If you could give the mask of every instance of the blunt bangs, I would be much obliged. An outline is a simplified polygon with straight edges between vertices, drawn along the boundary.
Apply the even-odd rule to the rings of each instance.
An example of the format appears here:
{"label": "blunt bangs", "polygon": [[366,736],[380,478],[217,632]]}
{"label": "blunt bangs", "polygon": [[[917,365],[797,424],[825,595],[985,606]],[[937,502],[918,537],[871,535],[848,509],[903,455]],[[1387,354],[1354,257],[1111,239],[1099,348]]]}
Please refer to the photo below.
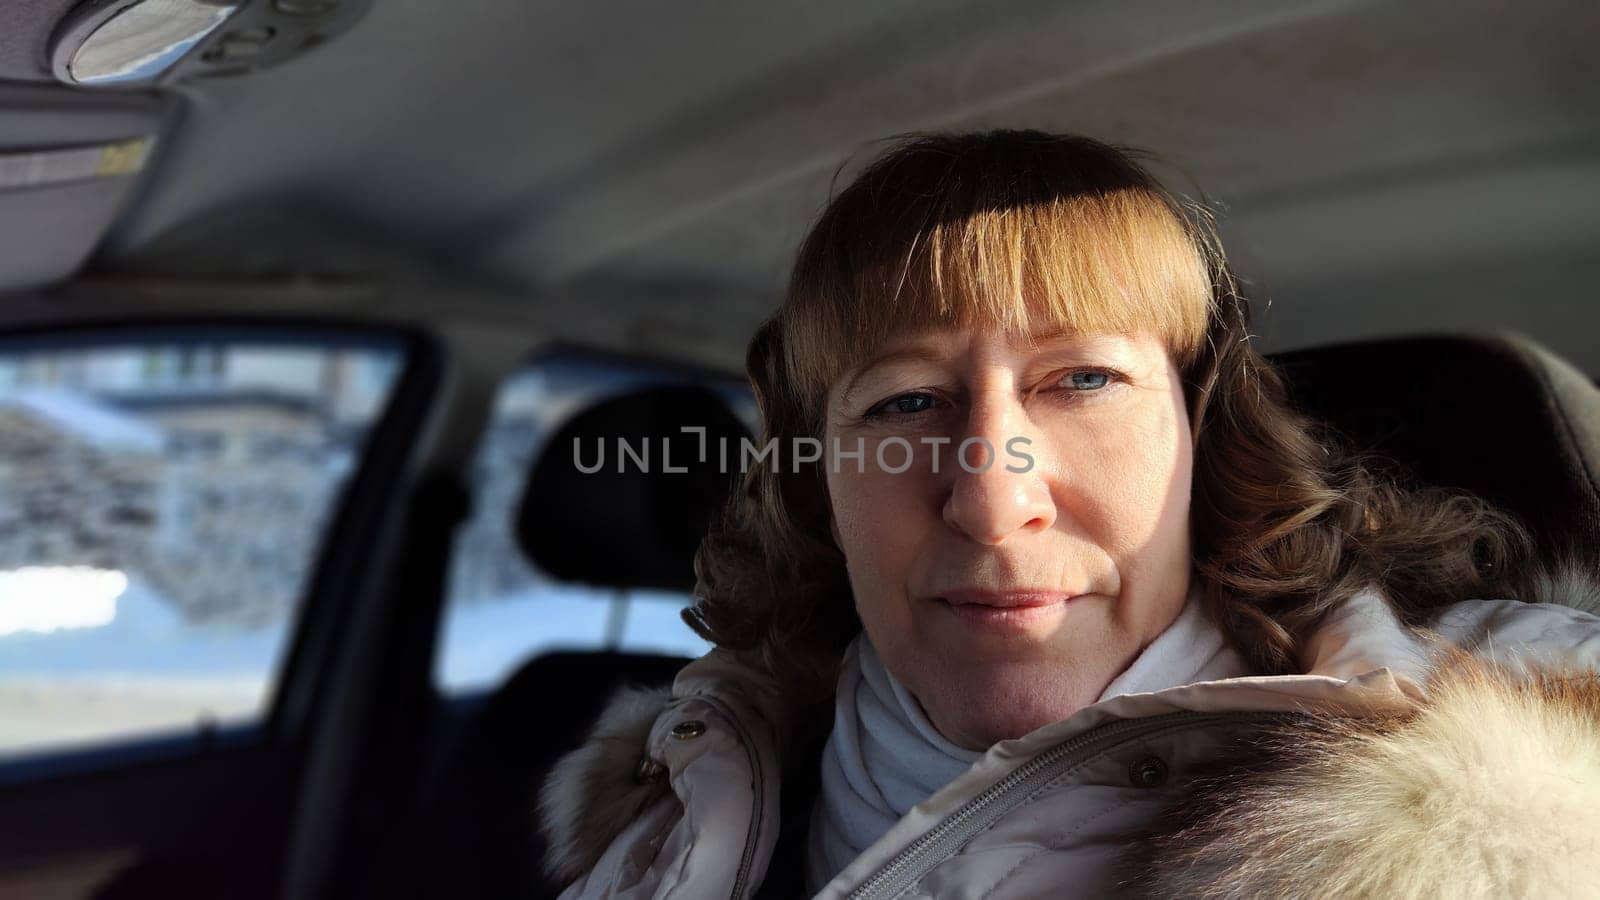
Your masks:
{"label": "blunt bangs", "polygon": [[809,427],[818,425],[823,397],[837,377],[870,358],[885,342],[932,328],[991,330],[1024,339],[1055,333],[1155,333],[1163,339],[1175,364],[1184,371],[1199,352],[1214,305],[1212,245],[1205,230],[1124,152],[1087,139],[1011,131],[1003,141],[956,136],[916,139],[877,162],[831,203],[800,249],[786,305],[780,314],[788,392],[805,407]]}

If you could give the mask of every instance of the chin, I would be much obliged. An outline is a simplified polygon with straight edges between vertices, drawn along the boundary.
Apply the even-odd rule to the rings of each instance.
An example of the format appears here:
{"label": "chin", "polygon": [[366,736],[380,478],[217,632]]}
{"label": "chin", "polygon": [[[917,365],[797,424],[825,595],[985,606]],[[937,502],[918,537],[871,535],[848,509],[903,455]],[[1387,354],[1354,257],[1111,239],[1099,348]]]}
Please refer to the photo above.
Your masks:
{"label": "chin", "polygon": [[1031,677],[1016,678],[1000,675],[981,686],[970,683],[960,692],[953,709],[947,710],[948,725],[939,725],[956,743],[981,751],[1000,741],[1021,737],[1038,729],[1065,719],[1087,703],[1077,702],[1066,684],[1045,682],[1053,689],[1041,689],[1041,681]]}

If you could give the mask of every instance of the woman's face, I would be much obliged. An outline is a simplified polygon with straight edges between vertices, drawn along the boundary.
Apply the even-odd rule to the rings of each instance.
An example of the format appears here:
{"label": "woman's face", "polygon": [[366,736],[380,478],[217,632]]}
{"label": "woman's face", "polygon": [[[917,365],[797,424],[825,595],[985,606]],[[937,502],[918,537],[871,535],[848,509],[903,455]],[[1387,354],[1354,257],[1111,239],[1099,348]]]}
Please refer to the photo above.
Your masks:
{"label": "woman's face", "polygon": [[1180,377],[1156,335],[1065,335],[1021,343],[992,333],[952,331],[920,333],[884,346],[874,358],[836,381],[829,393],[823,448],[836,538],[846,558],[858,614],[889,670],[913,692],[942,733],[962,746],[978,750],[1054,722],[1091,703],[1178,614],[1187,596],[1191,566],[1188,519],[1193,450]]}

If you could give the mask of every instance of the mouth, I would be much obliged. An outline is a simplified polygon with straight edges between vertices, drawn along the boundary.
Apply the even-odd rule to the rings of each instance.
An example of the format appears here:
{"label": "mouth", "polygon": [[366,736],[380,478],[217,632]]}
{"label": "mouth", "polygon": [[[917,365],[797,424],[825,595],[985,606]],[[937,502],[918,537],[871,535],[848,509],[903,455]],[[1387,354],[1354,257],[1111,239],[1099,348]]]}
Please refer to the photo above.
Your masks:
{"label": "mouth", "polygon": [[1030,631],[1056,622],[1073,600],[1083,595],[1070,592],[1042,589],[1020,589],[1004,591],[968,590],[952,591],[931,599],[947,608],[963,623],[977,628],[1016,631]]}

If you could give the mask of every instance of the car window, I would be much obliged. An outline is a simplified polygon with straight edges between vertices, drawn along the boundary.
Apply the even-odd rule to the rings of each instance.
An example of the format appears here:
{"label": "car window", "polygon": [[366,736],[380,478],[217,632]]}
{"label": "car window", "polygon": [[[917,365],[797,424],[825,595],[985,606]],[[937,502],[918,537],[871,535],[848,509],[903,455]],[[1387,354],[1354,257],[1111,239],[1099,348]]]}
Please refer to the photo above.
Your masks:
{"label": "car window", "polygon": [[748,390],[737,382],[699,379],[671,369],[569,353],[544,357],[520,369],[502,385],[472,471],[473,514],[457,533],[436,670],[436,684],[448,695],[489,689],[503,682],[521,663],[551,650],[615,649],[630,652],[699,656],[710,647],[684,624],[679,613],[691,599],[687,594],[640,590],[619,591],[556,582],[537,570],[520,550],[513,532],[516,509],[532,467],[547,438],[575,413],[605,397],[653,384],[695,382],[716,389],[748,425],[753,423],[757,411]]}
{"label": "car window", "polygon": [[265,715],[308,578],[336,504],[396,380],[403,354],[397,345],[303,337],[139,337],[123,330],[114,336],[80,340],[0,340],[0,762],[151,737],[257,724]]}

